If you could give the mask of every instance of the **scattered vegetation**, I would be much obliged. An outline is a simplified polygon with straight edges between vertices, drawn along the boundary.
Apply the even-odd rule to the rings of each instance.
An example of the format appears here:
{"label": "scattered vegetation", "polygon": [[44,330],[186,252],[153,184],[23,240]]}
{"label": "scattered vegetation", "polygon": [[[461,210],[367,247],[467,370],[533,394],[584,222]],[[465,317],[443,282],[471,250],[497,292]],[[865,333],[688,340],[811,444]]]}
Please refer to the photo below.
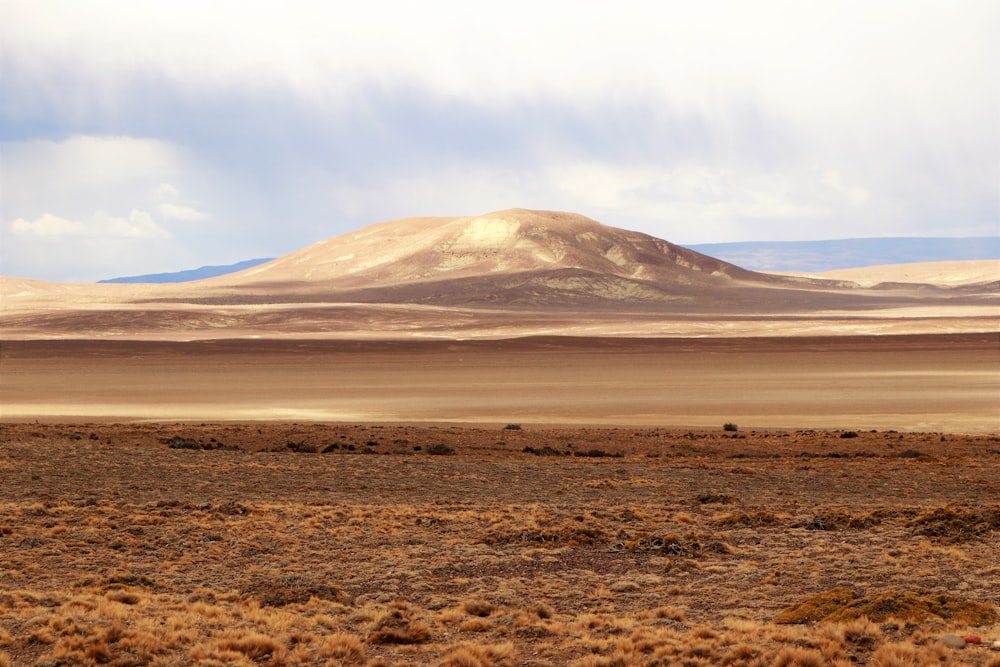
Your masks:
{"label": "scattered vegetation", "polygon": [[[360,666],[451,665],[759,667],[825,665],[1000,667],[986,643],[1000,638],[996,549],[998,504],[982,502],[996,492],[1000,466],[992,438],[858,432],[858,438],[839,439],[840,432],[746,433],[730,447],[712,447],[724,437],[717,429],[686,433],[655,429],[533,430],[537,451],[500,442],[496,428],[378,427],[367,425],[142,425],[77,428],[0,424],[0,469],[5,491],[0,510],[0,667],[23,665]],[[194,456],[168,447],[172,437],[240,445],[238,453]],[[933,638],[945,634],[981,636],[984,642],[958,651]],[[304,456],[286,443],[332,447],[328,456]],[[451,448],[451,457],[412,456],[437,445]],[[584,459],[564,453],[591,450],[621,454]]]}
{"label": "scattered vegetation", "polygon": [[538,456],[561,456],[563,453],[550,446],[546,445],[546,446],[539,448],[529,446],[525,446],[522,451],[531,454]]}

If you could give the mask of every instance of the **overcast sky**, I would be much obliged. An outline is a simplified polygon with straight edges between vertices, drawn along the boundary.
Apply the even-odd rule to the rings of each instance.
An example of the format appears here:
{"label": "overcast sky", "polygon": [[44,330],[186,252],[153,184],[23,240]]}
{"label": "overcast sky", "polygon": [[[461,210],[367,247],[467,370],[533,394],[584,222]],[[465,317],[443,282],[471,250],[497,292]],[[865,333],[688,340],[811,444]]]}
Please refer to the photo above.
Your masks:
{"label": "overcast sky", "polygon": [[91,280],[276,256],[374,222],[417,215],[471,215],[514,207],[567,210],[680,243],[898,236],[1000,235],[1000,4],[994,0],[638,1],[378,1],[0,1],[0,274],[51,280]]}

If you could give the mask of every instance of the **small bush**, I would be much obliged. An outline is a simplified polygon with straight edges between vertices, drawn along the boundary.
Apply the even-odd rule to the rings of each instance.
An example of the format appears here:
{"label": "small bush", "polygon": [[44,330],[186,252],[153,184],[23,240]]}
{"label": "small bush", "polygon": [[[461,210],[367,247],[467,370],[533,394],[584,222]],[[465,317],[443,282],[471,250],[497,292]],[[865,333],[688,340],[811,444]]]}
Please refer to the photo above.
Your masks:
{"label": "small bush", "polygon": [[251,660],[257,660],[272,656],[283,648],[276,640],[264,634],[253,632],[243,636],[224,639],[220,644],[220,648],[227,651],[233,651],[241,653]]}
{"label": "small bush", "polygon": [[493,613],[495,608],[493,604],[485,600],[479,599],[471,599],[464,602],[463,607],[464,611],[471,615],[481,617],[486,617]]}
{"label": "small bush", "polygon": [[372,644],[416,644],[426,642],[431,636],[430,629],[426,624],[411,617],[412,613],[408,608],[397,608],[385,615],[376,625],[373,632],[368,638],[368,642]]}
{"label": "small bush", "polygon": [[456,451],[451,447],[442,443],[439,443],[428,446],[427,453],[433,455],[453,455]]}
{"label": "small bush", "polygon": [[723,430],[729,432],[734,432],[738,431],[738,426],[734,423],[728,422],[723,425]]}
{"label": "small bush", "polygon": [[532,454],[538,456],[562,456],[561,452],[547,445],[541,448],[538,448],[527,446],[523,448],[522,452]]}
{"label": "small bush", "polygon": [[605,457],[620,458],[624,455],[620,453],[611,453],[604,450],[596,449],[592,449],[584,451],[576,452],[574,456],[581,457],[585,457],[598,458]]}
{"label": "small bush", "polygon": [[177,436],[171,438],[167,441],[168,447],[172,449],[188,449],[199,450],[203,448],[201,444],[200,444],[194,439]]}
{"label": "small bush", "polygon": [[741,504],[741,501],[736,497],[724,494],[700,494],[694,498],[694,501],[699,504]]}
{"label": "small bush", "polygon": [[441,667],[498,667],[502,665],[510,665],[515,657],[514,647],[512,643],[508,642],[500,644],[484,645],[466,643],[451,648],[440,663]]}
{"label": "small bush", "polygon": [[319,656],[325,658],[338,659],[337,664],[361,664],[365,657],[365,650],[361,641],[355,636],[345,633],[335,633],[325,637],[319,651]]}
{"label": "small bush", "polygon": [[504,428],[504,430],[522,430],[522,426],[520,424],[514,423],[508,423]]}

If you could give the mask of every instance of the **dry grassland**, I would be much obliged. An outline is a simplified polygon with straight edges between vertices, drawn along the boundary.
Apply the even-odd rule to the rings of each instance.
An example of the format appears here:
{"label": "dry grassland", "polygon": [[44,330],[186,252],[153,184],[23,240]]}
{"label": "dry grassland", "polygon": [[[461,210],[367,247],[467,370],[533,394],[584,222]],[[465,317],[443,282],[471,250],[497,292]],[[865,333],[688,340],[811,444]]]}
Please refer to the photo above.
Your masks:
{"label": "dry grassland", "polygon": [[[0,433],[0,665],[341,665],[814,666],[1000,665],[1000,655],[985,646],[1000,635],[1000,437],[882,432],[753,432],[590,429],[492,428],[322,424],[7,424]],[[942,633],[980,636],[985,643],[956,651],[932,637]]]}

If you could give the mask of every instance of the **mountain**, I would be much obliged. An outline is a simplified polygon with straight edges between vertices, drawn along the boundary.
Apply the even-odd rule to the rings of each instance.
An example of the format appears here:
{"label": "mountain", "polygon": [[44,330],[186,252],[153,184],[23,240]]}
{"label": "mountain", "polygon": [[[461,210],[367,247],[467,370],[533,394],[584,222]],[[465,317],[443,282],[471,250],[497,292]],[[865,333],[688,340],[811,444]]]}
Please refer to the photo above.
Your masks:
{"label": "mountain", "polygon": [[328,239],[265,264],[205,282],[244,304],[252,300],[314,302],[318,299],[346,302],[381,303],[418,303],[435,305],[608,306],[698,301],[708,305],[719,288],[785,287],[799,289],[820,285],[830,287],[834,282],[760,274],[645,234],[607,226],[581,215],[561,212],[512,209],[474,217],[411,218],[372,225],[356,232]]}
{"label": "mountain", "polygon": [[787,242],[747,242],[694,244],[687,247],[749,269],[761,271],[824,272],[833,270],[897,264],[952,261],[1000,259],[1000,236],[954,238],[908,237],[874,238]]}
{"label": "mountain", "polygon": [[[479,216],[402,219],[380,223],[320,242],[280,258],[233,273],[197,281],[165,284],[64,284],[8,278],[0,279],[0,326],[6,337],[134,338],[178,340],[232,338],[502,338],[543,335],[628,336],[734,336],[893,332],[995,331],[1000,328],[1000,294],[988,268],[967,274],[949,266],[947,286],[866,276],[864,284],[834,276],[790,276],[756,272],[646,234],[615,228],[574,213],[512,209]],[[975,276],[972,284],[955,276]]]}
{"label": "mountain", "polygon": [[[933,262],[1000,259],[1000,237],[892,237],[788,242],[747,242],[690,244],[683,246],[697,252],[752,271],[767,271],[811,273],[886,265]],[[101,283],[140,283],[151,284],[195,281],[234,273],[272,261],[274,257],[247,260],[229,265],[213,265],[182,271],[121,277],[97,281]],[[425,223],[430,219],[415,219]]]}
{"label": "mountain", "polygon": [[261,258],[257,259],[245,260],[231,265],[213,265],[205,266],[195,269],[135,276],[120,277],[98,281],[99,283],[136,284],[134,283],[151,284],[187,282],[224,275],[247,269],[272,260],[274,258]]}

